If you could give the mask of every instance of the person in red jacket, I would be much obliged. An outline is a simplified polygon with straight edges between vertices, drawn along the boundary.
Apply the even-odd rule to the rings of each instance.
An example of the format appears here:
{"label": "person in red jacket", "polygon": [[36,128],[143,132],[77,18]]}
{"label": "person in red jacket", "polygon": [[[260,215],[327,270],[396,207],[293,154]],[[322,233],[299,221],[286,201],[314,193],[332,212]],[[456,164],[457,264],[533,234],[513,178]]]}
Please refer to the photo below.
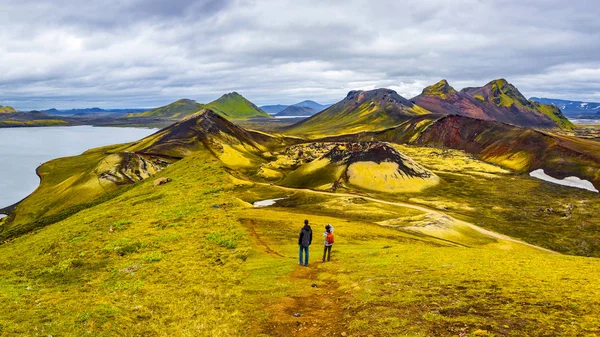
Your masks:
{"label": "person in red jacket", "polygon": [[325,232],[323,234],[325,240],[324,241],[324,249],[323,260],[322,260],[324,263],[327,256],[327,261],[330,261],[331,253],[332,246],[334,242],[333,231],[333,226],[330,225],[332,224],[328,224],[325,228]]}

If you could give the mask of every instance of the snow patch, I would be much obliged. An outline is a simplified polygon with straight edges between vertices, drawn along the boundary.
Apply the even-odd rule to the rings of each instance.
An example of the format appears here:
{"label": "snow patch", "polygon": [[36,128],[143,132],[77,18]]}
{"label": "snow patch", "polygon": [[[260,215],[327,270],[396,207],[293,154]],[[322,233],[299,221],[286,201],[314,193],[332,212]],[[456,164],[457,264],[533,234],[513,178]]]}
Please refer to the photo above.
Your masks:
{"label": "snow patch", "polygon": [[255,207],[262,207],[271,206],[275,204],[278,200],[282,200],[287,198],[276,198],[274,199],[268,199],[254,202],[253,205]]}
{"label": "snow patch", "polygon": [[530,173],[530,176],[552,183],[560,185],[584,189],[594,192],[599,192],[590,181],[584,180],[574,176],[567,177],[561,180],[550,176],[545,173],[543,169],[538,169]]}
{"label": "snow patch", "polygon": [[585,108],[588,104],[589,103],[581,103],[580,106],[581,108]]}

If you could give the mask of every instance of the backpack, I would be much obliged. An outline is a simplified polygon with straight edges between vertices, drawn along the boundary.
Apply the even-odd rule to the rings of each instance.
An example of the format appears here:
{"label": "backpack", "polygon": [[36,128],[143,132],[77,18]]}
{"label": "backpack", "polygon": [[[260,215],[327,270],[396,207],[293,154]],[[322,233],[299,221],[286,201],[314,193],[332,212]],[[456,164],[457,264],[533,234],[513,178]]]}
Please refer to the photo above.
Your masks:
{"label": "backpack", "polygon": [[326,240],[329,245],[330,245],[334,243],[334,238],[333,233],[329,232],[328,234],[327,232]]}

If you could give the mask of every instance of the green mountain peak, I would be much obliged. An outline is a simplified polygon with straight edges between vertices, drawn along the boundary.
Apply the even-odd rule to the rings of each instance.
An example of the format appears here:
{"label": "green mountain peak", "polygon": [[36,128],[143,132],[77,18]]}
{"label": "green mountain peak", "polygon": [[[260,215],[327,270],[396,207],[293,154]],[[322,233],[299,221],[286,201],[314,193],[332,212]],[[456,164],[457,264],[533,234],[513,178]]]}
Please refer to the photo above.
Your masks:
{"label": "green mountain peak", "polygon": [[445,99],[449,96],[448,95],[456,94],[457,92],[454,88],[450,86],[446,79],[442,79],[441,81],[437,82],[437,83],[427,87],[423,90],[423,94],[426,95],[432,95],[439,96]]}
{"label": "green mountain peak", "polygon": [[205,107],[211,109],[226,118],[241,119],[256,117],[270,117],[267,113],[263,111],[254,104],[235,91],[224,95],[217,99],[205,105]]}

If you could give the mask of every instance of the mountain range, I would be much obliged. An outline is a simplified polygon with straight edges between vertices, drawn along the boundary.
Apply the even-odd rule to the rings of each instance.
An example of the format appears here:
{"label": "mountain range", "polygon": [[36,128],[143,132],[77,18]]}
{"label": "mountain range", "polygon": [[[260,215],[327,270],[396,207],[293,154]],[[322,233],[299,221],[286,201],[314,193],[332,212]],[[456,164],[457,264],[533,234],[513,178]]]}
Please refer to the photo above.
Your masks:
{"label": "mountain range", "polygon": [[526,99],[517,88],[503,79],[499,79],[490,82],[482,87],[463,88],[460,92],[451,87],[445,79],[424,89],[422,93],[410,100],[432,112],[440,114],[454,114],[487,120],[493,120],[524,127],[539,127],[543,128],[562,127],[568,127],[573,126],[556,106],[544,104]]}
{"label": "mountain range", "polygon": [[409,100],[390,89],[378,89],[366,91],[351,91],[344,99],[319,113],[288,128],[287,133],[314,137],[364,131],[373,131],[392,127],[417,116],[427,115],[433,117],[443,115],[457,115],[491,121],[496,121],[522,127],[547,129],[554,128],[571,129],[573,125],[556,106],[528,100],[512,85],[502,78],[490,82],[482,87],[466,88],[460,91],[453,89],[445,79],[424,89],[421,94]]}
{"label": "mountain range", "polygon": [[331,105],[323,105],[311,100],[306,100],[304,101],[290,105],[269,105],[261,106],[260,108],[270,114],[282,117],[283,116],[311,116],[329,107]]}
{"label": "mountain range", "polygon": [[182,99],[167,105],[163,106],[137,114],[129,114],[128,117],[157,117],[178,120],[195,113],[203,109],[211,109],[216,113],[224,117],[234,119],[245,119],[255,117],[265,117],[269,118],[270,116],[244,97],[236,92],[232,92],[222,96],[216,100],[206,104],[202,104],[190,99]]}
{"label": "mountain range", "polygon": [[148,109],[134,108],[112,109],[104,109],[96,107],[91,108],[71,109],[58,109],[54,108],[40,111],[49,115],[64,116],[85,116],[97,114],[124,114],[142,112],[146,111]]}
{"label": "mountain range", "polygon": [[563,100],[559,99],[543,98],[531,97],[531,100],[534,101],[545,104],[549,104],[557,106],[565,115],[569,116],[574,117],[582,115],[600,115],[600,103],[577,101]]}

